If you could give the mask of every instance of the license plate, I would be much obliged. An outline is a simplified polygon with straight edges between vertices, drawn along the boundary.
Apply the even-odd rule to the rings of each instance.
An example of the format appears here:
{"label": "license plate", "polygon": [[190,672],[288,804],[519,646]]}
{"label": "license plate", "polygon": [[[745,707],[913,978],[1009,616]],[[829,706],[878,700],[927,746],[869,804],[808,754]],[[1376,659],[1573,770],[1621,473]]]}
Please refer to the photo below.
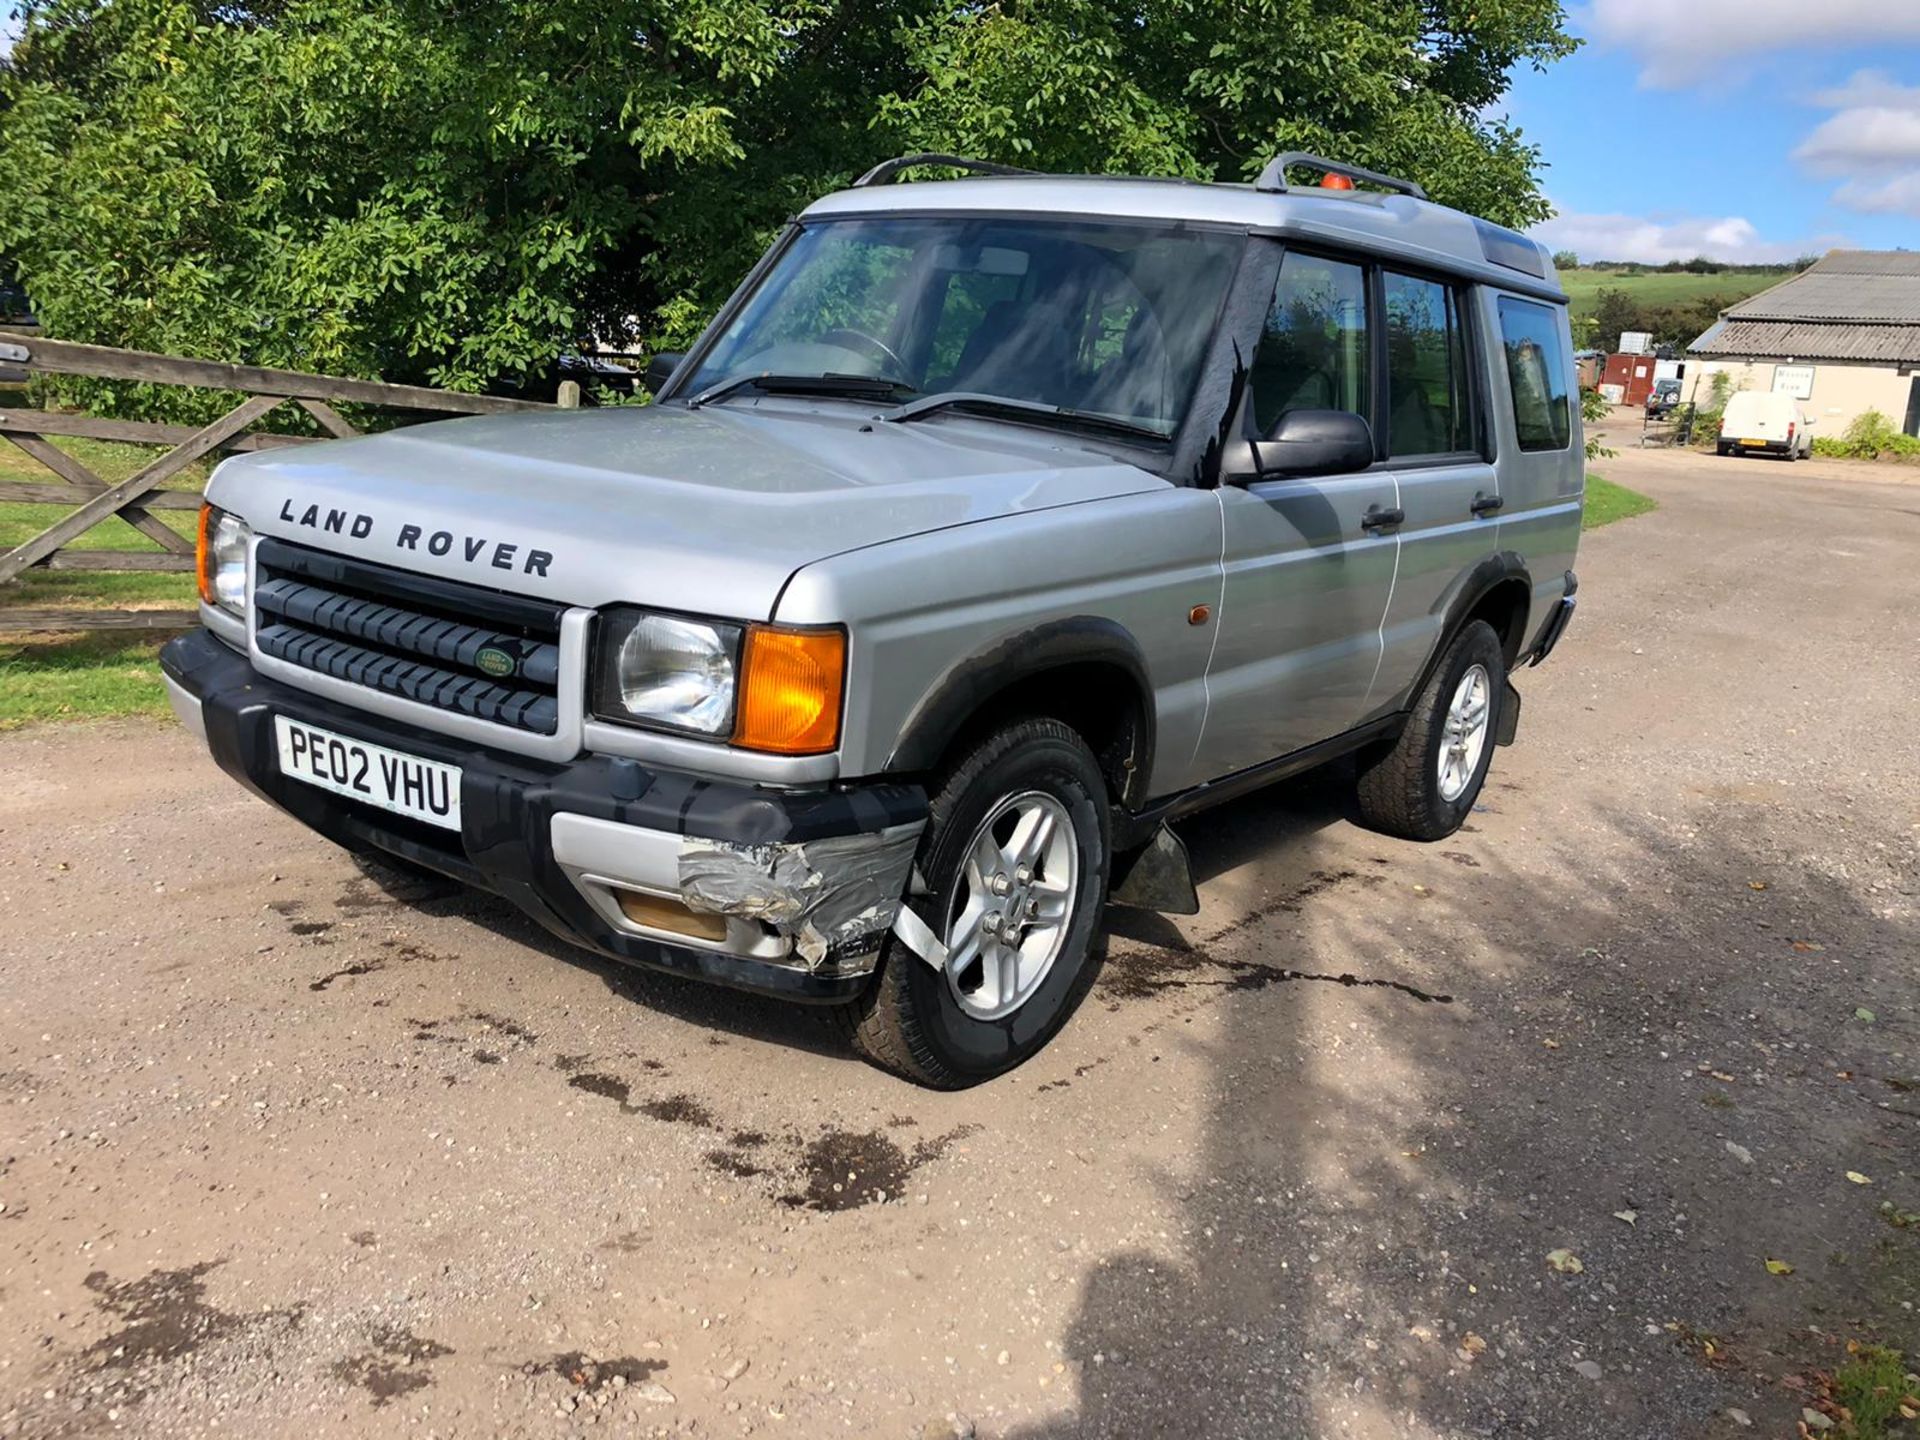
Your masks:
{"label": "license plate", "polygon": [[1744,447],[1753,448],[1763,448],[1771,442],[1764,439],[1744,439],[1740,442]]}
{"label": "license plate", "polygon": [[284,775],[402,816],[456,831],[461,828],[461,769],[348,737],[277,714],[274,719],[280,770]]}

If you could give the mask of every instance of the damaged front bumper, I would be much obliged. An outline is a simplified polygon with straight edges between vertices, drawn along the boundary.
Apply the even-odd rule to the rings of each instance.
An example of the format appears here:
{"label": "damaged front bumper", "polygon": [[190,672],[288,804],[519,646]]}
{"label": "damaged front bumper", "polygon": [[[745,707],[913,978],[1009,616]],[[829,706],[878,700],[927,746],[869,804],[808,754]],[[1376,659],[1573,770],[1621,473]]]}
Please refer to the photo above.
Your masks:
{"label": "damaged front bumper", "polygon": [[[926,796],[918,786],[890,784],[785,792],[649,769],[628,758],[592,755],[556,765],[484,748],[341,705],[261,677],[245,659],[205,631],[194,631],[167,644],[161,662],[174,709],[230,775],[292,816],[352,851],[387,853],[496,893],[565,939],[614,958],[800,1001],[836,1004],[860,993],[896,916],[926,817]],[[394,750],[461,767],[461,830],[456,834],[335,795],[281,774],[273,728],[278,713]]]}

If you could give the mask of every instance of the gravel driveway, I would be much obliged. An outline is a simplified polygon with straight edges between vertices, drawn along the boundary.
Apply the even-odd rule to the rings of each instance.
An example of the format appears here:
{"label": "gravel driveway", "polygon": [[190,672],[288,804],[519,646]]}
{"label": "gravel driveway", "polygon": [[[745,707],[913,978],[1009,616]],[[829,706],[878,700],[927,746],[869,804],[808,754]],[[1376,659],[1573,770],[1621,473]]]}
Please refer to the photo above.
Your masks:
{"label": "gravel driveway", "polygon": [[231,785],[169,725],[39,729],[0,741],[0,1435],[285,1436],[558,1434],[1404,1437],[1789,1435],[1855,1338],[1920,1349],[1920,489],[1859,468],[1627,454],[1601,467],[1663,507],[1587,537],[1578,619],[1553,662],[1522,677],[1524,720],[1465,833],[1425,848],[1356,829],[1337,771],[1241,802],[1184,826],[1202,875],[1203,914],[1179,920],[1115,911],[1109,965],[1089,1004],[1043,1056],[1006,1079],[957,1096],[916,1091],[848,1058],[809,1014],[568,954],[493,900],[437,890],[401,904],[328,847]]}

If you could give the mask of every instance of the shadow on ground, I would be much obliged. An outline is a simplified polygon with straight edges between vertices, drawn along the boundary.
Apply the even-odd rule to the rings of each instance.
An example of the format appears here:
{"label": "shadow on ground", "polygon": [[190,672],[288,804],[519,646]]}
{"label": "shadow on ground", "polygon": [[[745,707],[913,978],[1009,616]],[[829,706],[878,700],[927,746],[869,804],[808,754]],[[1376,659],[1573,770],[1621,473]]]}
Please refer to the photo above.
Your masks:
{"label": "shadow on ground", "polygon": [[[1151,927],[1129,926],[1116,960],[1141,994],[1158,978],[1192,1006],[1221,1005],[1220,1024],[1163,1035],[1163,1043],[1208,1045],[1212,1103],[1204,1146],[1184,1172],[1159,1178],[1181,1222],[1165,1247],[1120,1255],[1096,1268],[1063,1346],[1081,1398],[1071,1417],[1022,1435],[1604,1435],[1609,1437],[1789,1433],[1808,1394],[1797,1387],[1810,1367],[1837,1365],[1851,1336],[1914,1347],[1920,1236],[1884,1223],[1881,1199],[1920,1209],[1915,1044],[1915,928],[1862,902],[1864,876],[1845,884],[1801,861],[1790,818],[1759,804],[1706,802],[1680,823],[1601,808],[1605,846],[1560,842],[1518,874],[1495,852],[1455,871],[1444,850],[1359,838],[1430,883],[1417,901],[1403,882],[1377,906],[1323,906],[1316,955],[1338,954],[1361,986],[1262,983],[1304,961],[1266,942],[1274,929],[1156,945]],[[1315,853],[1315,833],[1339,813],[1337,789],[1324,780],[1279,802],[1255,798],[1190,831],[1197,860],[1217,872],[1272,847],[1301,847],[1322,877],[1337,863]],[[1556,1273],[1546,1257],[1561,1248],[1581,1259],[1581,1274]],[[1726,1408],[1741,1407],[1759,1428],[1744,1433]],[[1848,1183],[1847,1170],[1874,1172],[1873,1189]]]}

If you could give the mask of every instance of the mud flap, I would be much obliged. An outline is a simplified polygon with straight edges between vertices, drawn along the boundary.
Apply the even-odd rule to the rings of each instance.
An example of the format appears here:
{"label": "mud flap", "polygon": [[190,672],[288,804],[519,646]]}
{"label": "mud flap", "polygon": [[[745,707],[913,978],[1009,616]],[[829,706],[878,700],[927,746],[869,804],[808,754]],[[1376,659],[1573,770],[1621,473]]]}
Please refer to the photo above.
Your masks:
{"label": "mud flap", "polygon": [[1516,738],[1522,703],[1521,695],[1509,679],[1504,682],[1504,689],[1495,739],[1498,746],[1511,746]]}
{"label": "mud flap", "polygon": [[[1200,911],[1187,848],[1171,828],[1162,822],[1149,843],[1129,857],[1118,857],[1115,881],[1108,896],[1111,903],[1164,913],[1190,915]],[[1125,864],[1124,873],[1120,873],[1119,864]]]}

